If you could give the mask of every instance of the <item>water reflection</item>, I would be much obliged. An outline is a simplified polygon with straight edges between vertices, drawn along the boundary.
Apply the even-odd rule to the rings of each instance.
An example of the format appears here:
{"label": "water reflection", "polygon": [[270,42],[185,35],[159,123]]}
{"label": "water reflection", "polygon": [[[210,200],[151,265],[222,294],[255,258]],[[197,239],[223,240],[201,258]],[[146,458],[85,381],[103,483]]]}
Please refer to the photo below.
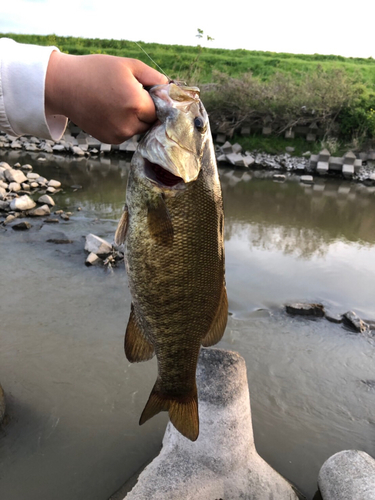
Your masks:
{"label": "water reflection", "polygon": [[[89,232],[112,239],[124,202],[129,163],[127,157],[70,159],[53,157],[39,163],[36,155],[13,153],[4,159],[10,163],[31,163],[39,174],[62,181],[64,188],[55,197],[56,206],[73,212],[71,219],[52,228],[35,218],[31,231],[23,234],[1,227],[0,240],[2,248],[0,306],[2,322],[0,360],[0,380],[10,397],[10,407],[16,417],[0,438],[0,488],[8,500],[47,498],[79,500],[107,498],[159,448],[167,416],[161,414],[140,429],[137,421],[155,379],[155,364],[129,365],[123,355],[123,337],[131,303],[123,268],[109,275],[100,269],[84,268],[83,237]],[[246,360],[251,393],[256,447],[265,459],[312,498],[316,490],[317,473],[324,460],[340,449],[355,448],[375,454],[374,427],[375,397],[371,386],[360,381],[373,380],[374,346],[368,342],[325,320],[311,321],[286,317],[282,305],[289,300],[321,301],[338,314],[353,308],[363,317],[375,318],[373,299],[375,295],[375,189],[345,181],[318,179],[313,186],[302,185],[296,175],[282,183],[272,181],[273,173],[220,169],[226,216],[226,274],[231,315],[221,346],[239,352]],[[60,232],[75,243],[62,249],[47,242],[52,231]]]}

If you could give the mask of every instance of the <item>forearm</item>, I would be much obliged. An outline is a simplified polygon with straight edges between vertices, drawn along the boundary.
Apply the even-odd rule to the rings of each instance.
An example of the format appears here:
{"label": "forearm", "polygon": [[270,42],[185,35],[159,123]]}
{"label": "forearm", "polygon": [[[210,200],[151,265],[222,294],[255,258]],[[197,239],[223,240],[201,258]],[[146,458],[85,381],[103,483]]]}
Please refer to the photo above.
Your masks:
{"label": "forearm", "polygon": [[0,129],[17,136],[27,134],[57,140],[62,136],[66,126],[67,118],[63,116],[56,116],[46,117],[44,101],[45,78],[51,53],[58,50],[54,47],[40,47],[22,44],[18,44],[11,39],[1,38],[0,43]]}

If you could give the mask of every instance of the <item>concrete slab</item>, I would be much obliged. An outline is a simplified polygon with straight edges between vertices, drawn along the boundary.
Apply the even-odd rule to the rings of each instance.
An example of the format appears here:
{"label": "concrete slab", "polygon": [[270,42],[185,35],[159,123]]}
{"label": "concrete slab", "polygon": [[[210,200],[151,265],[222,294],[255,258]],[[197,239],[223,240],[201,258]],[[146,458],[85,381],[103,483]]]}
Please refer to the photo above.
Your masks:
{"label": "concrete slab", "polygon": [[223,499],[238,500],[242,499],[253,500],[267,499],[288,500],[297,500],[298,497],[291,485],[284,479],[259,456],[255,448],[251,417],[249,393],[244,359],[236,353],[219,349],[210,348],[201,350],[197,371],[197,380],[199,400],[200,433],[197,441],[192,442],[181,435],[172,425],[168,424],[161,452],[141,474],[136,485],[126,497],[126,500],[206,500]]}

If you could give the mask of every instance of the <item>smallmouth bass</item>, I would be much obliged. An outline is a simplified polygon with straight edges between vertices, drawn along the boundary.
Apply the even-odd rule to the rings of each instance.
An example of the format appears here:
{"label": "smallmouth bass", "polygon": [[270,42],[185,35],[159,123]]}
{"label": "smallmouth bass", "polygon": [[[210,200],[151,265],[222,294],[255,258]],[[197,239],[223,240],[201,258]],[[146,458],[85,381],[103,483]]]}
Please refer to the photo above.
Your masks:
{"label": "smallmouth bass", "polygon": [[149,92],[155,104],[158,121],[141,140],[132,159],[126,195],[126,205],[115,236],[116,244],[125,243],[125,261],[132,298],[131,312],[125,336],[125,354],[130,362],[146,361],[156,354],[158,367],[157,379],[140,419],[142,424],[161,411],[168,411],[171,423],[186,437],[195,442],[199,434],[198,400],[195,376],[200,347],[214,345],[222,338],[227,322],[228,306],[225,282],[224,257],[224,219],[222,197],[208,117],[199,96],[199,88],[169,84],[152,87]]}

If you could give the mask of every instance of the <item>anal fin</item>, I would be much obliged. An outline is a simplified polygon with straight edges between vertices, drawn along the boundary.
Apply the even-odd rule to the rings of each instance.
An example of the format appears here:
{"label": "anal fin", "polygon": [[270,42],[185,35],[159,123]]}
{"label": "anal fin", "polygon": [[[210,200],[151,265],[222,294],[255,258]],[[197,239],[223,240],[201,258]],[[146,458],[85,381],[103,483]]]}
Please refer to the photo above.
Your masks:
{"label": "anal fin", "polygon": [[139,362],[148,360],[152,358],[154,354],[154,348],[152,344],[147,340],[141,328],[138,323],[134,311],[134,307],[132,303],[131,310],[129,320],[126,331],[125,338],[125,352],[127,359],[131,362]]}
{"label": "anal fin", "polygon": [[228,315],[228,302],[226,288],[224,282],[223,284],[219,305],[216,314],[209,330],[202,340],[202,345],[205,347],[212,346],[220,341],[224,333],[226,327]]}

